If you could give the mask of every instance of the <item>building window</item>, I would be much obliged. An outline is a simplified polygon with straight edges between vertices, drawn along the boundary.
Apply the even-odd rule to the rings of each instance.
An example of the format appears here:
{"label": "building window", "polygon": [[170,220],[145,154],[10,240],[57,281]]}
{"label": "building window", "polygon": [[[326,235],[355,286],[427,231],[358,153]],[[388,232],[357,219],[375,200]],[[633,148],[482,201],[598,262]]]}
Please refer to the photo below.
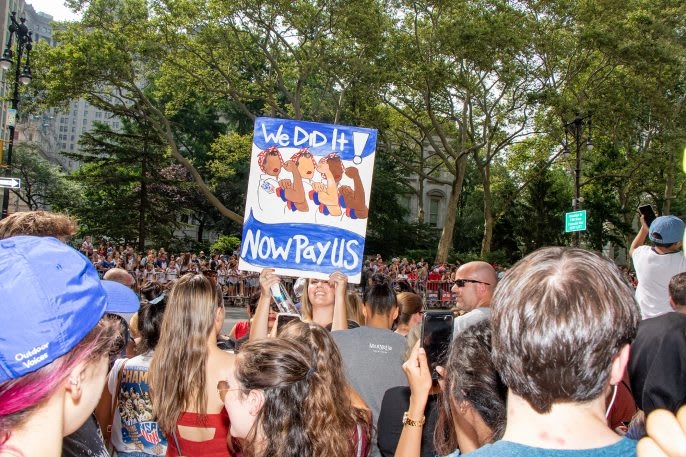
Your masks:
{"label": "building window", "polygon": [[431,196],[429,204],[429,217],[428,222],[430,226],[437,227],[438,225],[438,218],[441,199],[436,196]]}

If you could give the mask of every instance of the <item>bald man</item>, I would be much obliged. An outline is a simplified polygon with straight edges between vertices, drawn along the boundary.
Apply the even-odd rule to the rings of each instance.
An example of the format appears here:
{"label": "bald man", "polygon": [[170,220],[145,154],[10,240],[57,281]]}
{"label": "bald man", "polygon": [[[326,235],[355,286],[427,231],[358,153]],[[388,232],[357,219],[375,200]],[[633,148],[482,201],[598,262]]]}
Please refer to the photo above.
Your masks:
{"label": "bald man", "polygon": [[489,263],[481,261],[473,261],[459,267],[456,273],[456,278],[451,289],[456,296],[456,308],[466,313],[454,319],[453,338],[466,328],[480,321],[490,318],[491,313],[490,304],[497,281],[497,276],[495,270]]}
{"label": "bald man", "polygon": [[103,279],[109,280],[113,281],[118,282],[126,286],[135,290],[136,283],[134,278],[126,269],[118,268],[111,268],[104,274]]}

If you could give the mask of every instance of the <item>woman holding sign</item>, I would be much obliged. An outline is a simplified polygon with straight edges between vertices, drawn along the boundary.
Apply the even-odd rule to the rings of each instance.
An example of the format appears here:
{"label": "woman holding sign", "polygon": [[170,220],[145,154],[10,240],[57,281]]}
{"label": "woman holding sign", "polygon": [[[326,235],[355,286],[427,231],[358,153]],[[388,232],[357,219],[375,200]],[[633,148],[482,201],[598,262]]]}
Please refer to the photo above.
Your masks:
{"label": "woman holding sign", "polygon": [[[301,312],[303,321],[316,323],[328,329],[339,330],[348,328],[347,317],[347,276],[339,272],[333,272],[328,280],[308,279],[306,283],[306,291],[303,295]],[[267,322],[272,299],[271,286],[280,282],[280,278],[273,269],[264,268],[260,274],[259,278],[261,293],[250,330],[250,340],[267,337],[268,333]]]}

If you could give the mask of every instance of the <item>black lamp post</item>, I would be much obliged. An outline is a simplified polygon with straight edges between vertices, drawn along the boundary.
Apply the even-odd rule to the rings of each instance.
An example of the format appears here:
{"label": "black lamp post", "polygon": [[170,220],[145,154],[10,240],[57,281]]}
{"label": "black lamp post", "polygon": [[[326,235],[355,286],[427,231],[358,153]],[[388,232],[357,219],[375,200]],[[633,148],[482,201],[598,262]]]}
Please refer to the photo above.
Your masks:
{"label": "black lamp post", "polygon": [[[575,195],[573,202],[573,207],[574,211],[580,211],[583,200],[580,195],[581,159],[581,152],[582,136],[585,130],[587,133],[585,144],[588,150],[592,150],[594,145],[591,134],[592,118],[592,113],[582,116],[577,114],[574,120],[565,124],[565,142],[563,152],[565,156],[569,155],[568,138],[569,134],[573,135],[576,148]],[[575,246],[580,246],[580,231],[577,231],[575,237]]]}
{"label": "black lamp post", "polygon": [[[15,66],[13,92],[11,108],[8,112],[6,117],[10,136],[5,164],[5,177],[11,177],[11,172],[12,154],[18,105],[19,101],[19,82],[27,86],[31,80],[30,53],[32,49],[32,33],[25,24],[26,19],[22,16],[17,23],[16,12],[12,12],[10,16],[11,23],[9,27],[10,35],[5,49],[2,58],[0,58],[0,68],[7,71],[14,63]],[[3,189],[2,219],[8,216],[9,194],[9,187]],[[14,45],[17,58],[16,63],[12,60],[14,53],[12,49]],[[25,52],[25,59],[22,67],[22,58]]]}

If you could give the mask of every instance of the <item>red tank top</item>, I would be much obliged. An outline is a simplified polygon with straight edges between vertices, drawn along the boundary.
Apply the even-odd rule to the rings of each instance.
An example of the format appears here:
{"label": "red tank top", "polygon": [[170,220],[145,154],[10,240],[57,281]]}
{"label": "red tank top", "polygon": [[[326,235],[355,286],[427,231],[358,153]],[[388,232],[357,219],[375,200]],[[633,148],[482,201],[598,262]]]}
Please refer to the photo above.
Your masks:
{"label": "red tank top", "polygon": [[[174,437],[168,437],[167,457],[176,457],[180,456],[189,457],[234,457],[235,454],[229,451],[227,440],[230,426],[228,414],[226,410],[222,409],[221,413],[215,414],[207,414],[201,421],[201,417],[198,413],[183,412],[180,416],[175,429],[175,433],[178,444],[181,449],[179,453]],[[187,440],[181,437],[177,426],[182,426],[208,428],[215,428],[214,437],[210,440],[200,442]]]}

